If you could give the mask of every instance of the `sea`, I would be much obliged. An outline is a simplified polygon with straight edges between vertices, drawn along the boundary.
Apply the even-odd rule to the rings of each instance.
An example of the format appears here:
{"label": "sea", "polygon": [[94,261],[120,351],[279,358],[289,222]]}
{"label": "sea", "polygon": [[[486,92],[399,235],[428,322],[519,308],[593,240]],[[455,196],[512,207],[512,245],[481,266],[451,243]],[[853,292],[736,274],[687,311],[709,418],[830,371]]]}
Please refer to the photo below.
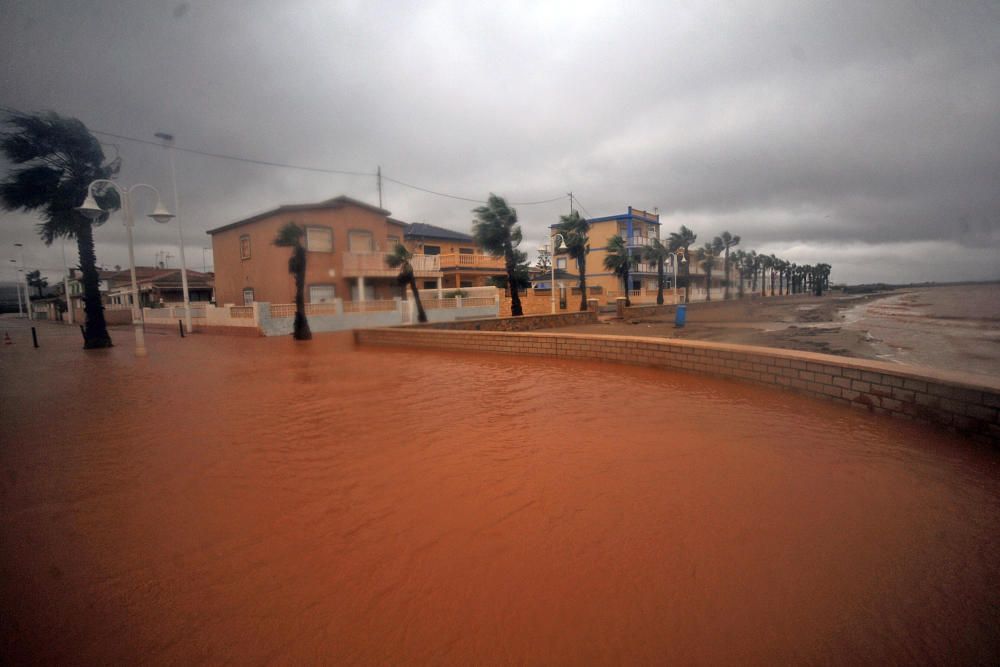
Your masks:
{"label": "sea", "polygon": [[1000,283],[938,286],[902,290],[887,297],[861,304],[845,312],[845,327],[863,332],[880,360],[909,365],[930,367],[973,374],[1000,377]]}

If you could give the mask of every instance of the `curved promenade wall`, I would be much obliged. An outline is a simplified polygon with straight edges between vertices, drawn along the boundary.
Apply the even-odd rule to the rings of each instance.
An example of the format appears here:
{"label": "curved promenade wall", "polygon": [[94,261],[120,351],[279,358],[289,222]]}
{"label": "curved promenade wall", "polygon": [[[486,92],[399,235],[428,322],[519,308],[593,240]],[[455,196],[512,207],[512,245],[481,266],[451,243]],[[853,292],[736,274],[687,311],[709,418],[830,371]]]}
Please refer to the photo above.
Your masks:
{"label": "curved promenade wall", "polygon": [[990,378],[923,369],[829,355],[769,348],[694,341],[579,334],[433,330],[426,328],[357,329],[354,333],[355,343],[366,345],[391,345],[594,360],[657,367],[709,374],[764,385],[770,385],[898,418],[942,425],[985,443],[1000,446],[1000,382]]}

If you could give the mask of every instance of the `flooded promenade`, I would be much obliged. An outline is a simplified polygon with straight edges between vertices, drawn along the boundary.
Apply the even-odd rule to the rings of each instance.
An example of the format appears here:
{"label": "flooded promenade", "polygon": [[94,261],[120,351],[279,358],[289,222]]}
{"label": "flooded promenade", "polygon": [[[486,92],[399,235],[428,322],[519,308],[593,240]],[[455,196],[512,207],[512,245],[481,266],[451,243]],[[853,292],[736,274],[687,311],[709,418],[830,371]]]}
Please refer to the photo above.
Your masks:
{"label": "flooded promenade", "polygon": [[129,330],[114,330],[115,348],[84,353],[72,327],[41,326],[41,349],[33,350],[23,325],[0,321],[17,342],[0,350],[0,588],[0,651],[12,662],[202,664],[232,663],[471,664],[913,662],[996,663],[1000,649],[1000,456],[959,436],[777,391],[694,375],[576,361],[377,348],[354,349],[348,334],[318,336],[311,342],[148,333],[149,358],[135,360]]}

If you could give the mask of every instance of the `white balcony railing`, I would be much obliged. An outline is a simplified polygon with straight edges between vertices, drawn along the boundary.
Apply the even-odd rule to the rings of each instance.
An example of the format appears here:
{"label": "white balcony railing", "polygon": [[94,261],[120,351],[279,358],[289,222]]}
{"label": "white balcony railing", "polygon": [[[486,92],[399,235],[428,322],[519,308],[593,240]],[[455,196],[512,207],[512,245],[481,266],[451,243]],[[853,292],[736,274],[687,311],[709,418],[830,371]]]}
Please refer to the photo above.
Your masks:
{"label": "white balcony railing", "polygon": [[[349,253],[343,253],[343,272],[346,277],[395,277],[399,273],[398,269],[390,268],[386,262],[387,253],[374,252],[365,254]],[[409,260],[416,276],[421,277],[438,277],[440,273],[440,265],[439,256],[416,254]]]}
{"label": "white balcony railing", "polygon": [[504,259],[500,257],[494,257],[489,255],[481,254],[448,253],[439,255],[441,267],[446,269],[451,268],[464,268],[489,269],[503,271],[505,267]]}

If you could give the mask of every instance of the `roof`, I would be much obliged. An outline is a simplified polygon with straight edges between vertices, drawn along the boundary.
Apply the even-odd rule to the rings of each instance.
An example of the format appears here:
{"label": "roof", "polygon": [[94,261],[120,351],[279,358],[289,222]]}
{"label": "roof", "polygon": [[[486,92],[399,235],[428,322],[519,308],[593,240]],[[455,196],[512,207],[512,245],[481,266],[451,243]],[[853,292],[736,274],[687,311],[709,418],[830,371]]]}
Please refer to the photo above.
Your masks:
{"label": "roof", "polygon": [[[182,282],[179,268],[170,268],[148,267],[139,266],[135,269],[137,282],[148,282],[157,285],[162,285]],[[208,274],[187,269],[188,285],[211,286],[211,276]],[[130,269],[124,269],[120,271],[109,272],[101,277],[114,284],[130,283],[131,279]]]}
{"label": "roof", "polygon": [[470,235],[425,223],[411,223],[407,228],[405,234],[405,238],[409,239],[416,238],[427,238],[462,241],[469,242],[474,242],[474,238]]}
{"label": "roof", "polygon": [[211,235],[260,220],[277,214],[291,212],[311,210],[335,209],[347,206],[353,206],[374,212],[381,215],[389,216],[391,212],[385,209],[342,195],[334,198],[311,204],[296,204],[284,205],[214,229],[208,230],[207,234]]}

